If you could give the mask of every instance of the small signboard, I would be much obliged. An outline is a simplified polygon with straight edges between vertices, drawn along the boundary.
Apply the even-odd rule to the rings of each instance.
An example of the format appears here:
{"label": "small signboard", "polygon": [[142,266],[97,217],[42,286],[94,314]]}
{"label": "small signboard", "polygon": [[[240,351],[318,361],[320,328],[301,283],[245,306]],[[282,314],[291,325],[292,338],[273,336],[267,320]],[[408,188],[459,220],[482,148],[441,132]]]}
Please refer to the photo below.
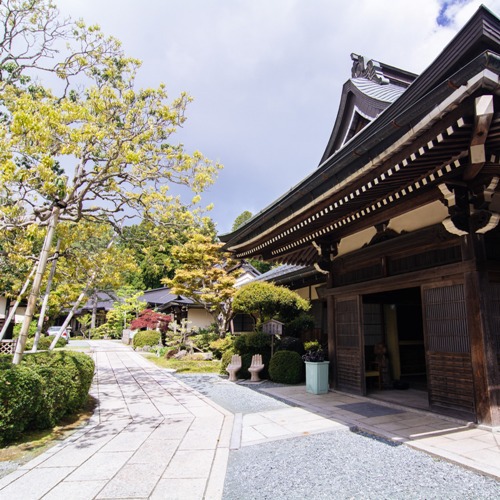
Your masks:
{"label": "small signboard", "polygon": [[281,322],[276,320],[270,320],[262,324],[262,331],[267,334],[281,336],[283,331],[283,327],[284,323]]}

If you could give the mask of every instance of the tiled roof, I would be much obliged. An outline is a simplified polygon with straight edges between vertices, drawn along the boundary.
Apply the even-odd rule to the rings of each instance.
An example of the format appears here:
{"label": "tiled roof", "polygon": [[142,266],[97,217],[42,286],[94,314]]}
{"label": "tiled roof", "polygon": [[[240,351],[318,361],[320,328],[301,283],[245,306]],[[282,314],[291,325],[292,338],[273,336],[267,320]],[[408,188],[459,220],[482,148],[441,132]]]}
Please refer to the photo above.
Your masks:
{"label": "tiled roof", "polygon": [[391,83],[385,84],[381,84],[374,82],[362,77],[351,79],[352,83],[362,92],[369,97],[382,101],[392,103],[407,89],[405,88]]}
{"label": "tiled roof", "polygon": [[139,299],[139,300],[148,302],[149,304],[162,305],[168,304],[173,302],[185,304],[190,305],[196,303],[192,299],[186,298],[186,297],[171,293],[169,288],[159,288],[146,291]]}

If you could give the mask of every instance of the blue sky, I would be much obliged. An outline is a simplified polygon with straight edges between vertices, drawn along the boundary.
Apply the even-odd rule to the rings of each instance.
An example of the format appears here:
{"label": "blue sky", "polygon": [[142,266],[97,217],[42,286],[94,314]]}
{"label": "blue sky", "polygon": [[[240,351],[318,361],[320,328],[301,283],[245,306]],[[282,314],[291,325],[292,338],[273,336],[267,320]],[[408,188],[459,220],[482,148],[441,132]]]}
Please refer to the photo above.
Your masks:
{"label": "blue sky", "polygon": [[220,233],[229,232],[235,218],[246,209],[256,214],[316,169],[333,127],[343,83],[350,77],[351,52],[417,73],[426,68],[482,3],[500,16],[500,0],[469,1],[407,0],[260,0],[98,0],[56,0],[63,13],[101,26],[105,32],[120,39],[127,54],[144,61],[139,81],[141,86],[156,86],[163,81],[173,98],[183,91],[189,92],[194,99],[187,112],[188,120],[178,137],[190,152],[196,149],[225,166],[216,183],[204,197],[204,201],[215,205],[212,215]]}

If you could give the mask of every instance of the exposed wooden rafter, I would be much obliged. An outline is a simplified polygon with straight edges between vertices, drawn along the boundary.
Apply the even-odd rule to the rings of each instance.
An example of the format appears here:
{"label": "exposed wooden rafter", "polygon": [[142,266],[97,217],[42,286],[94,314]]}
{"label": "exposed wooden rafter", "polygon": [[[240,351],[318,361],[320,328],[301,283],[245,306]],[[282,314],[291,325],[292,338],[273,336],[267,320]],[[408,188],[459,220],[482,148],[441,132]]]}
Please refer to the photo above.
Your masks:
{"label": "exposed wooden rafter", "polygon": [[463,179],[467,181],[475,178],[481,170],[485,163],[486,157],[485,144],[494,114],[494,104],[492,95],[483,95],[475,99],[475,119],[474,130],[470,146],[470,164],[464,171]]}

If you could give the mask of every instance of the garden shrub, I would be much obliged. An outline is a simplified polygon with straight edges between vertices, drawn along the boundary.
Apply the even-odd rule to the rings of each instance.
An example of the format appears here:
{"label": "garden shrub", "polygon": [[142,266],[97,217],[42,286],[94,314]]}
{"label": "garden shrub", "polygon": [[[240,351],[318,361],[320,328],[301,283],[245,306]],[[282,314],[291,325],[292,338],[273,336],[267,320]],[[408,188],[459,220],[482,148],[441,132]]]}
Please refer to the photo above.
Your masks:
{"label": "garden shrub", "polygon": [[[34,320],[30,322],[28,332],[28,337],[31,338],[35,336],[37,329],[37,321]],[[18,323],[16,323],[13,328],[13,338],[18,338],[22,327],[22,322]]]}
{"label": "garden shrub", "polygon": [[64,416],[75,412],[86,404],[94,370],[94,361],[84,353],[59,351],[54,352],[26,353],[20,365],[0,363],[0,443],[5,443],[19,437],[25,429],[43,429],[52,427]]}
{"label": "garden shrub", "polygon": [[304,364],[301,357],[297,352],[283,350],[275,353],[270,362],[269,367],[269,375],[272,381],[280,383],[291,384],[296,384],[302,382],[304,379]]}
{"label": "garden shrub", "polygon": [[[38,343],[37,350],[40,351],[48,350],[54,338],[50,336],[41,336]],[[28,338],[25,346],[25,350],[27,351],[32,349],[34,342],[34,338]],[[57,348],[65,347],[67,343],[66,344],[66,340],[61,337],[58,341],[56,345]]]}
{"label": "garden shrub", "polygon": [[63,379],[66,389],[64,394],[66,413],[70,413],[74,412],[83,406],[87,400],[88,393],[92,382],[95,366],[93,360],[87,355],[83,353],[68,351],[60,351],[56,352],[47,352],[31,354],[27,354],[23,359],[24,363],[31,366],[44,366],[62,371],[68,377]]}
{"label": "garden shrub", "polygon": [[300,338],[303,333],[313,329],[315,326],[314,317],[308,314],[301,314],[285,324],[284,329],[286,336]]}
{"label": "garden shrub", "polygon": [[34,419],[38,413],[43,399],[43,390],[44,382],[40,374],[39,374],[23,364],[19,365],[7,365],[2,363],[0,370],[0,446],[20,437],[24,431]]}
{"label": "garden shrub", "polygon": [[161,332],[153,330],[146,330],[138,332],[134,335],[133,340],[133,346],[136,350],[138,348],[142,348],[145,346],[157,346],[161,339]]}
{"label": "garden shrub", "polygon": [[271,346],[272,336],[261,332],[252,332],[248,333],[244,333],[234,338],[234,347],[237,353],[242,354],[262,354],[267,351],[270,351]]}
{"label": "garden shrub", "polygon": [[221,359],[223,355],[226,351],[234,349],[234,338],[230,335],[228,335],[224,338],[219,338],[209,343],[209,347],[212,352],[216,358]]}
{"label": "garden shrub", "polygon": [[277,348],[279,350],[285,350],[298,352],[297,353],[302,356],[305,352],[304,347],[302,342],[299,338],[293,337],[282,337]]}
{"label": "garden shrub", "polygon": [[210,348],[210,344],[215,341],[219,340],[219,335],[215,329],[214,324],[206,328],[201,328],[197,330],[196,334],[190,337],[196,348],[203,352],[207,352]]}
{"label": "garden shrub", "polygon": [[230,364],[232,355],[236,354],[235,353],[234,351],[230,350],[226,351],[225,351],[223,355],[222,355],[220,367],[220,374],[227,375],[226,367]]}

